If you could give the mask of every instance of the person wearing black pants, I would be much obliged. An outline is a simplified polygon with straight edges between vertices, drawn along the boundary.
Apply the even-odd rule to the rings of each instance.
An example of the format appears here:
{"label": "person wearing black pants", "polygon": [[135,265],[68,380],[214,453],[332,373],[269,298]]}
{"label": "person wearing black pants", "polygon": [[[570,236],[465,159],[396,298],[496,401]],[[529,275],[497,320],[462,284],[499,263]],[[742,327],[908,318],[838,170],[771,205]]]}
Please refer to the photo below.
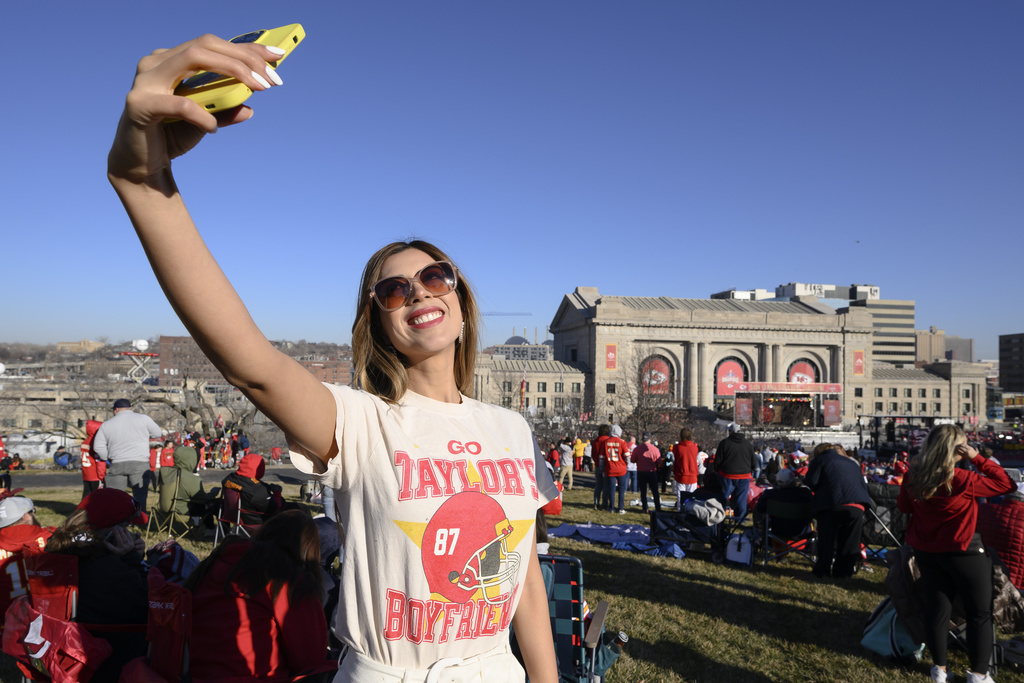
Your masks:
{"label": "person wearing black pants", "polygon": [[860,553],[860,545],[864,513],[864,507],[860,505],[842,505],[829,510],[820,511],[816,516],[817,528],[817,559],[812,573],[820,577],[848,578],[853,576]]}
{"label": "person wearing black pants", "polygon": [[918,551],[914,554],[925,592],[929,597],[926,615],[926,644],[935,662],[945,662],[947,658],[948,626],[954,600],[957,595],[961,596],[966,614],[968,649],[972,671],[979,672],[987,671],[994,642],[992,623],[993,584],[992,579],[992,558],[980,547],[977,552],[951,553],[930,553]]}
{"label": "person wearing black pants", "polygon": [[859,464],[847,455],[840,445],[823,444],[817,448],[804,481],[814,493],[813,509],[817,523],[817,559],[813,572],[817,577],[852,578],[859,556],[862,526],[865,507],[871,505],[871,499]]}
{"label": "person wearing black pants", "polygon": [[659,488],[659,476],[657,468],[658,464],[661,459],[661,454],[658,448],[651,443],[651,435],[647,432],[643,432],[641,436],[641,444],[634,449],[630,457],[636,463],[641,504],[643,513],[647,514],[649,510],[647,495],[648,489],[652,492],[654,500],[654,511],[661,511],[661,504]]}
{"label": "person wearing black pants", "polygon": [[[992,559],[985,553],[980,534],[976,533],[977,499],[1009,493],[1017,488],[1002,467],[982,456],[967,443],[963,431],[955,425],[944,424],[934,427],[926,439],[920,454],[914,458],[902,483],[897,503],[900,510],[910,514],[905,540],[914,550],[928,606],[926,642],[933,659],[931,678],[934,683],[947,683],[947,626],[953,600],[958,595],[962,598],[967,616],[968,653],[971,665],[967,683],[992,683],[988,668],[993,646],[992,615]],[[975,472],[957,466],[958,460],[973,467]]]}

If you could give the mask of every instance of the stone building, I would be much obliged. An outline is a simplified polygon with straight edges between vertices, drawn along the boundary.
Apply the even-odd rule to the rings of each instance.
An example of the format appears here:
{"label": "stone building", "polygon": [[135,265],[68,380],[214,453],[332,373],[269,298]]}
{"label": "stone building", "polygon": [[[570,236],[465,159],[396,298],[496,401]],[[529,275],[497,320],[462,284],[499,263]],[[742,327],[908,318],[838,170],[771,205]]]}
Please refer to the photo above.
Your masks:
{"label": "stone building", "polygon": [[711,408],[735,412],[736,419],[779,419],[779,413],[769,417],[764,410],[776,403],[802,402],[814,413],[808,426],[854,425],[862,415],[889,415],[931,419],[984,415],[984,370],[967,363],[941,362],[914,371],[912,365],[905,369],[877,358],[880,337],[877,319],[868,308],[853,305],[837,310],[812,296],[797,296],[784,300],[694,299],[604,296],[593,287],[580,287],[565,296],[549,327],[554,337],[554,358],[584,371],[584,407],[602,421],[622,420],[633,409],[638,395],[660,394],[666,406]]}

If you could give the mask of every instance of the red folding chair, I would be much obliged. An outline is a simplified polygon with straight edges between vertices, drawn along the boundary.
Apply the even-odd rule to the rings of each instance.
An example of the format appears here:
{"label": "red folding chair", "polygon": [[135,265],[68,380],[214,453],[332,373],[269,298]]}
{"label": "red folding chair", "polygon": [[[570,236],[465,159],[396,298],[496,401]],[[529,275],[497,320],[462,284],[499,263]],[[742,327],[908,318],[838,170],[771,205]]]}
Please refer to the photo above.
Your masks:
{"label": "red folding chair", "polygon": [[132,660],[123,668],[119,679],[119,683],[180,683],[189,666],[189,642],[192,626],[192,594],[182,586],[167,581],[159,568],[153,566],[148,575],[148,585],[150,606],[147,626],[148,656]]}
{"label": "red folding chair", "polygon": [[17,665],[27,679],[60,683],[84,682],[89,680],[95,671],[113,651],[108,642],[89,633],[88,628],[117,629],[121,627],[87,625],[74,622],[77,611],[78,583],[78,558],[74,556],[44,553],[26,558],[25,562],[29,593],[18,598],[7,611],[3,640],[3,650],[17,660]]}
{"label": "red folding chair", "polygon": [[223,487],[220,496],[220,507],[217,517],[214,545],[218,544],[220,540],[230,534],[241,534],[249,537],[260,528],[260,524],[245,523],[242,519],[242,513],[258,515],[262,514],[255,511],[246,511],[241,508],[239,491]]}

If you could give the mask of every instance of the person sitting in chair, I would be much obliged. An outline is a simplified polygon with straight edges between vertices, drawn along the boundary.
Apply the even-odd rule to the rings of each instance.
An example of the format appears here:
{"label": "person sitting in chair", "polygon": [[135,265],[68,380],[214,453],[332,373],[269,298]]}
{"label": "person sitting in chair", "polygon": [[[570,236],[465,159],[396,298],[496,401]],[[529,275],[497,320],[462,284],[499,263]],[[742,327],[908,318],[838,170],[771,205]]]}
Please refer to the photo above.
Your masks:
{"label": "person sitting in chair", "polygon": [[78,458],[73,457],[66,449],[64,446],[60,446],[54,454],[53,458],[55,466],[61,469],[72,470],[77,469],[78,463]]}
{"label": "person sitting in chair", "polygon": [[[77,556],[78,571],[77,621],[88,624],[91,633],[110,642],[114,652],[102,663],[90,680],[96,683],[117,683],[122,667],[130,660],[146,653],[146,627],[149,604],[146,574],[147,568],[143,563],[144,541],[137,533],[128,529],[129,525],[144,526],[149,519],[129,494],[117,488],[103,488],[90,493],[51,535],[46,546],[47,553]],[[106,630],[102,625],[139,625],[137,630]]]}
{"label": "person sitting in chair", "polygon": [[281,486],[261,482],[265,469],[265,462],[260,454],[250,454],[242,457],[237,470],[225,477],[221,485],[226,489],[240,491],[241,522],[248,525],[258,525],[263,523],[265,519],[282,509]]}
{"label": "person sitting in chair", "polygon": [[[216,496],[204,490],[200,477],[196,474],[197,462],[197,450],[189,446],[179,446],[174,449],[173,458],[173,467],[161,467],[159,471],[160,487],[160,511],[172,511],[181,516],[204,518],[214,512]],[[212,526],[212,520],[207,519],[207,525]],[[175,485],[177,481],[177,495],[175,495]]]}

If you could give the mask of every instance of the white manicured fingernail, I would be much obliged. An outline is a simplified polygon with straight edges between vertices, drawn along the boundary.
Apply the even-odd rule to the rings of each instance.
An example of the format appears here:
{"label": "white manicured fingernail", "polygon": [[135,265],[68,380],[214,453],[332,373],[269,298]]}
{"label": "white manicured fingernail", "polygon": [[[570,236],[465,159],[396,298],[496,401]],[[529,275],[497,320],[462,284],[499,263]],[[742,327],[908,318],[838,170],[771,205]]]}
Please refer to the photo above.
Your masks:
{"label": "white manicured fingernail", "polygon": [[271,87],[270,83],[256,72],[252,70],[252,76],[259,84],[265,88],[269,88]]}
{"label": "white manicured fingernail", "polygon": [[265,45],[264,47],[269,51],[277,55],[283,55],[287,52],[285,49],[275,46]]}
{"label": "white manicured fingernail", "polygon": [[266,68],[267,75],[274,84],[278,85],[282,85],[283,81],[273,68],[268,64]]}

